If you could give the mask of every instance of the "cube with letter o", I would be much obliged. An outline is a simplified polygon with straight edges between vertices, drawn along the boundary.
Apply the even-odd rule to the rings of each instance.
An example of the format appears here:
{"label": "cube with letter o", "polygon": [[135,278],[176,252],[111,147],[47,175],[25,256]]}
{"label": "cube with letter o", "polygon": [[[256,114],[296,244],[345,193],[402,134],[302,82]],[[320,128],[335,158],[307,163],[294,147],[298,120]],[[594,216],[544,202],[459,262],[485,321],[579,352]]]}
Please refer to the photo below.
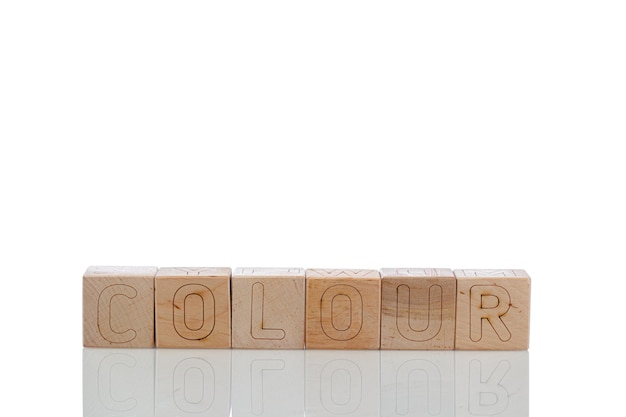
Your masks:
{"label": "cube with letter o", "polygon": [[306,274],[306,347],[317,349],[380,349],[380,297],[381,279],[378,271],[365,269],[360,270],[342,269],[307,269]]}

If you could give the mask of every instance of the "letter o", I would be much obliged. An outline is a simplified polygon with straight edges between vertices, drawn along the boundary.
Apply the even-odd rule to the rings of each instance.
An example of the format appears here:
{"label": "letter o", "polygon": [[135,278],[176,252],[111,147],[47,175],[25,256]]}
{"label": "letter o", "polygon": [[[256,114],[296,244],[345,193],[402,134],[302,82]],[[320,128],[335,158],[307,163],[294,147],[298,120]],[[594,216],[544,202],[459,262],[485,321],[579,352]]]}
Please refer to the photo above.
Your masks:
{"label": "letter o", "polygon": [[[331,339],[339,341],[346,341],[354,338],[360,333],[363,323],[363,302],[361,294],[355,287],[349,285],[340,284],[332,286],[325,290],[321,297],[320,316],[322,329],[326,335]],[[337,328],[334,323],[334,305],[338,296],[343,296],[348,298],[350,307],[349,312],[349,327],[342,329]]]}
{"label": "letter o", "polygon": [[[213,293],[208,287],[198,284],[187,284],[179,288],[174,295],[173,302],[173,322],[176,332],[183,338],[189,340],[200,340],[209,336],[212,332],[215,326],[215,298]],[[187,311],[187,303],[191,301],[195,297],[201,297],[202,309],[200,313]],[[191,322],[199,324],[190,327]]]}

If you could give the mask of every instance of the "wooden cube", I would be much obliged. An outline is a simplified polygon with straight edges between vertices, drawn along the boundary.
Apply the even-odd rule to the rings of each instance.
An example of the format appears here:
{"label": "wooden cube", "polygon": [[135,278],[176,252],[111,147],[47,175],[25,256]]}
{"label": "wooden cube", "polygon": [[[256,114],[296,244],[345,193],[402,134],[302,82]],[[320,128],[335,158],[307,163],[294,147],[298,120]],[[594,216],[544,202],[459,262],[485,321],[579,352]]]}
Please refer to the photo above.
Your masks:
{"label": "wooden cube", "polygon": [[466,269],[454,271],[457,281],[457,300],[456,349],[473,350],[528,350],[529,338],[530,298],[530,277],[524,270],[474,270]]}
{"label": "wooden cube", "polygon": [[88,268],[83,277],[83,343],[85,347],[154,347],[154,278],[157,272],[157,267],[135,267],[93,266]]}
{"label": "wooden cube", "polygon": [[233,274],[232,281],[232,344],[233,348],[264,349],[304,349],[305,270],[300,268],[237,268]]}
{"label": "wooden cube", "polygon": [[378,349],[380,345],[380,295],[381,281],[379,272],[374,270],[324,269],[307,269],[306,274],[307,287],[306,296],[306,347],[316,349]]}
{"label": "wooden cube", "polygon": [[216,268],[202,267],[200,268],[161,268],[156,275],[155,284],[156,324],[156,347],[185,348],[227,348],[231,347],[230,294],[230,284],[231,268]]}
{"label": "wooden cube", "polygon": [[456,295],[456,279],[451,269],[394,269],[381,269],[382,282],[381,349],[442,350],[454,350]]}

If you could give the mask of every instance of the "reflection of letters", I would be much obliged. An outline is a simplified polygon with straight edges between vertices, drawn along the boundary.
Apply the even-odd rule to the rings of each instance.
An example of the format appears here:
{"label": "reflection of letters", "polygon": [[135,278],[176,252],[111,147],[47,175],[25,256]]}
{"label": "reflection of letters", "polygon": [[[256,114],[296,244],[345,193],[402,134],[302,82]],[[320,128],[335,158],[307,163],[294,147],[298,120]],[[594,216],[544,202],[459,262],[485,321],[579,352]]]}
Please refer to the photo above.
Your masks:
{"label": "reflection of letters", "polygon": [[[430,340],[438,334],[442,325],[442,315],[443,291],[441,286],[437,285],[433,285],[429,288],[426,296],[426,291],[411,290],[408,285],[403,285],[397,286],[397,328],[401,335],[408,340],[420,342]],[[412,302],[411,298],[412,293],[415,302]],[[413,294],[418,293],[417,296]]]}
{"label": "reflection of letters", "polygon": [[359,351],[237,350],[121,349],[85,349],[83,353],[83,400],[85,417],[115,416],[208,417],[228,416],[231,405],[233,417],[283,417],[302,416],[313,417],[393,417],[421,416],[426,417],[484,417],[488,416],[515,417],[528,415],[528,352],[510,352],[458,351],[454,352],[410,351]]}
{"label": "reflection of letters", "polygon": [[203,417],[220,417],[228,414],[230,403],[230,380],[231,354],[230,350],[212,349],[158,349],[156,353],[156,359],[155,410],[154,417],[190,417],[194,416]]}
{"label": "reflection of letters", "polygon": [[134,398],[117,398],[113,395],[112,388],[117,385],[113,382],[118,369],[122,367],[133,368],[137,365],[135,359],[130,356],[123,354],[111,354],[102,359],[99,365],[97,374],[98,378],[98,393],[100,401],[107,409],[114,411],[128,411],[134,409],[137,405],[137,400]]}
{"label": "reflection of letters", "polygon": [[215,372],[210,363],[200,358],[189,357],[183,360],[178,364],[174,370],[173,379],[173,390],[172,394],[176,405],[182,412],[199,413],[207,411],[212,407],[215,397]]}
{"label": "reflection of letters", "polygon": [[254,360],[250,365],[251,389],[251,406],[253,414],[260,415],[264,413],[264,389],[265,391],[264,377],[263,373],[266,371],[277,371],[285,369],[285,363],[283,360],[275,359],[263,359],[261,360]]}
{"label": "reflection of letters", "polygon": [[104,339],[112,343],[126,343],[135,339],[137,332],[132,329],[113,329],[111,317],[112,316],[111,305],[116,297],[121,296],[132,299],[138,295],[136,289],[130,286],[121,284],[114,284],[103,289],[98,298],[98,328],[100,333]]}
{"label": "reflection of letters", "polygon": [[[396,375],[396,412],[400,415],[406,415],[410,412],[420,415],[427,415],[435,416],[441,414],[441,401],[442,397],[441,376],[439,368],[430,361],[418,359],[405,361],[399,368]],[[402,392],[400,387],[406,387],[406,392]]]}
{"label": "reflection of letters", "polygon": [[483,369],[480,361],[476,360],[472,360],[469,365],[469,413],[476,415],[496,415],[506,410],[508,403],[508,392],[501,383],[511,366],[509,362],[505,361],[500,361],[490,375],[484,378],[482,374]]}
{"label": "reflection of letters", "polygon": [[477,342],[482,339],[484,321],[487,320],[498,336],[503,341],[507,341],[511,339],[511,334],[501,317],[509,311],[511,300],[508,291],[503,287],[496,285],[473,285],[470,290],[470,337],[472,341]]}
{"label": "reflection of letters", "polygon": [[362,395],[362,386],[363,382],[361,372],[359,368],[354,362],[343,359],[330,361],[322,371],[320,381],[320,396],[322,404],[327,411],[334,414],[346,414],[354,412],[360,406]]}
{"label": "reflection of letters", "polygon": [[286,334],[284,330],[264,327],[264,307],[265,289],[263,283],[257,282],[252,285],[251,316],[251,334],[254,339],[260,339],[281,340],[285,338]]}

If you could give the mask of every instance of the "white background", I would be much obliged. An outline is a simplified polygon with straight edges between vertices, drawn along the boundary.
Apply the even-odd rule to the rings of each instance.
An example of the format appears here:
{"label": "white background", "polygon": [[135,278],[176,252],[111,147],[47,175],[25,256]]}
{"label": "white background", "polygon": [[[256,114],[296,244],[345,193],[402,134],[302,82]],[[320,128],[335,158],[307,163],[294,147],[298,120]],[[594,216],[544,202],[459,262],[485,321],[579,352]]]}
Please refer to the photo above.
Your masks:
{"label": "white background", "polygon": [[622,408],[624,303],[625,167],[621,144],[626,138],[626,7],[620,1],[430,2],[313,1],[307,2],[141,2],[124,0],[100,2],[68,1],[5,1],[0,4],[0,235],[2,267],[2,348],[3,410],[32,414],[62,409],[65,415],[81,415],[81,277],[87,265],[231,266],[525,268],[533,278],[530,366],[530,415],[618,413]]}

